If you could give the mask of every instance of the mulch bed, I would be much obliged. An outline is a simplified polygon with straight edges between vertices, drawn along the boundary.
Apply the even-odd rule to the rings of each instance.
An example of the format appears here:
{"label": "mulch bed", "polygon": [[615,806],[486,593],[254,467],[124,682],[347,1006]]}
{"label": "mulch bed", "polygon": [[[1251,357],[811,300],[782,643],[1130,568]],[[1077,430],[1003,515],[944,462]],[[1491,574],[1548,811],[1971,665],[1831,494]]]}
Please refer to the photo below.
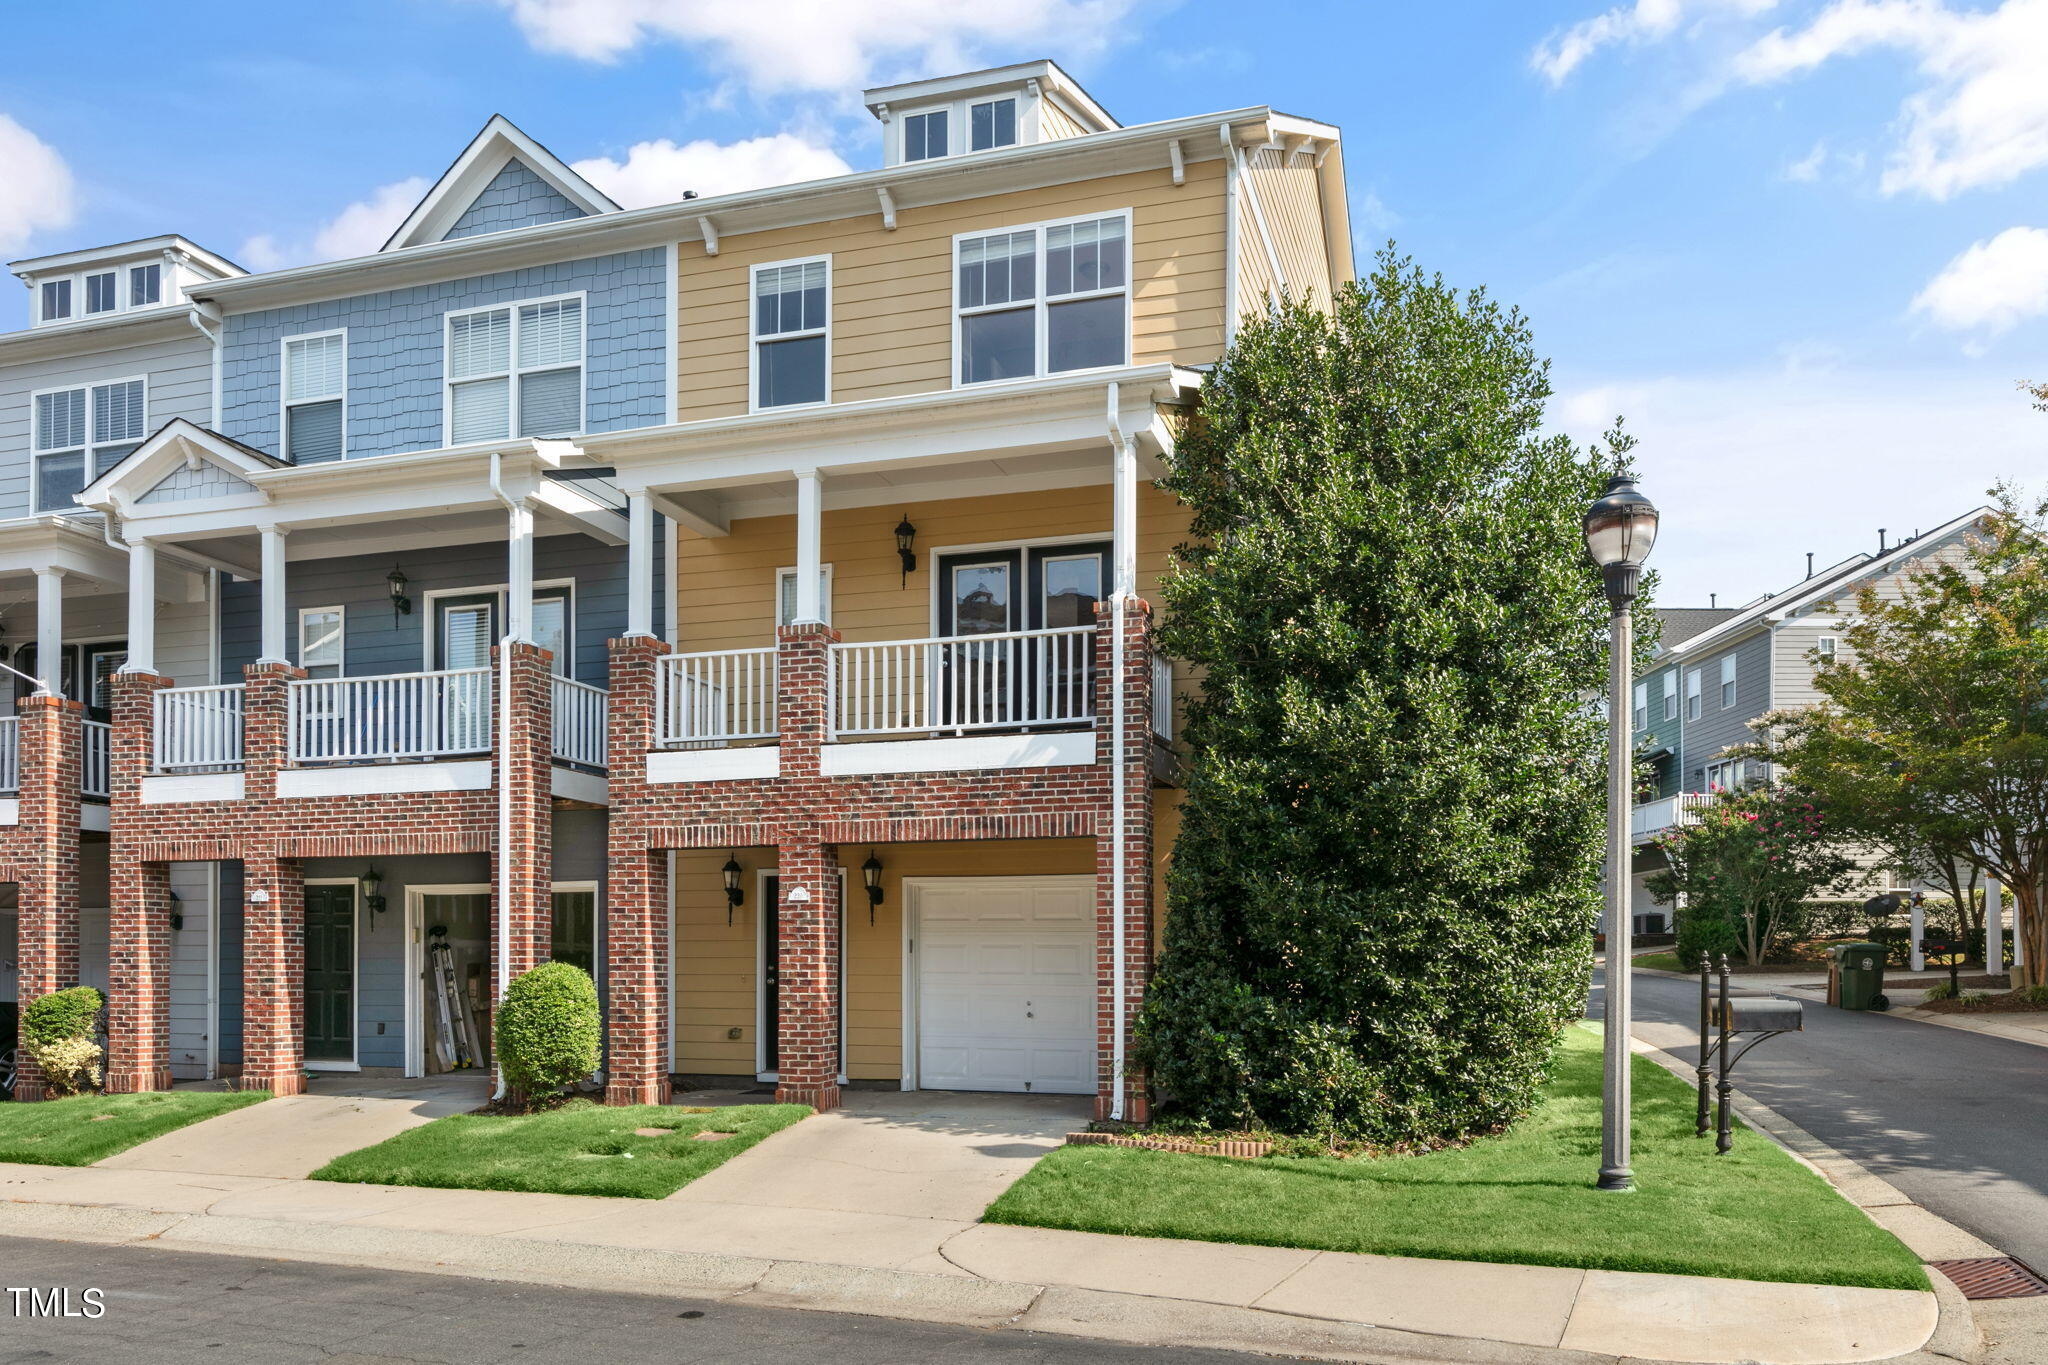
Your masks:
{"label": "mulch bed", "polygon": [[2007,995],[1994,995],[1987,1001],[1973,1003],[1951,1000],[1928,1001],[1917,1007],[1931,1012],[1967,1014],[1992,1013],[2048,1013],[2048,1003],[2038,1003],[2017,999]]}

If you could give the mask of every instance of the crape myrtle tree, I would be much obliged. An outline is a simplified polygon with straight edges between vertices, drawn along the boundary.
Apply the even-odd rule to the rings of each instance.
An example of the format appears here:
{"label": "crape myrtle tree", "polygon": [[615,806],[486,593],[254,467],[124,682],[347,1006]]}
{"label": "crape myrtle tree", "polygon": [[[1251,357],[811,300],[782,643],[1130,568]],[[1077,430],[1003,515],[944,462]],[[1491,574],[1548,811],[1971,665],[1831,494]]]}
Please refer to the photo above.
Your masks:
{"label": "crape myrtle tree", "polygon": [[1856,870],[1824,808],[1808,792],[1783,784],[1721,794],[1698,811],[1692,823],[1672,829],[1658,840],[1668,867],[1648,880],[1648,889],[1662,901],[1685,900],[1679,947],[1686,966],[1697,966],[1698,955],[1738,950],[1749,966],[1761,965],[1776,942],[1803,926],[1804,903]]}
{"label": "crape myrtle tree", "polygon": [[1170,1117],[1216,1127],[1256,1127],[1384,1144],[1431,1144],[1499,1128],[1530,1108],[1560,1030],[1585,1004],[1602,848],[1601,718],[1586,702],[1604,690],[1606,607],[1578,525],[1612,464],[1542,431],[1549,379],[1520,314],[1426,275],[1388,248],[1368,281],[1340,289],[1329,310],[1288,302],[1245,324],[1207,384],[1201,416],[1180,439],[1166,486],[1191,509],[1191,533],[1165,580],[1162,647],[1205,679],[1186,716],[1190,761],[1182,825],[1167,878],[1169,917],[1136,1040]]}

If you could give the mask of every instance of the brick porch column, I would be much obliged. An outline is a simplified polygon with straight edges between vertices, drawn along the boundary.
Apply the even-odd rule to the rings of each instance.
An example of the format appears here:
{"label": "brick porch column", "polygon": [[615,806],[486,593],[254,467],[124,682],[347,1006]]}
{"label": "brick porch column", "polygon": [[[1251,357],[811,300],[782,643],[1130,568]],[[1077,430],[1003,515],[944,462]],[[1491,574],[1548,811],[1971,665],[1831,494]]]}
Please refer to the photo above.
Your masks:
{"label": "brick porch column", "polygon": [[819,624],[783,625],[778,631],[777,686],[777,722],[780,738],[780,780],[785,783],[815,780],[819,775],[820,752],[829,733],[828,699],[829,693],[830,646],[839,642],[840,634],[832,627]]}
{"label": "brick porch column", "polygon": [[[1151,972],[1152,940],[1151,927],[1153,851],[1150,606],[1134,598],[1125,611],[1123,676],[1124,686],[1122,880],[1116,877],[1117,834],[1110,807],[1102,810],[1097,837],[1098,921],[1098,1119],[1112,1116],[1120,1085],[1124,1098],[1122,1118],[1140,1123],[1149,1117],[1149,1091],[1145,1074],[1129,1066],[1119,1078],[1115,1063],[1117,911],[1122,910],[1124,1021],[1126,1048]],[[1098,606],[1096,723],[1097,760],[1107,768],[1114,761],[1113,608],[1106,601]]]}
{"label": "brick porch column", "polygon": [[278,771],[290,766],[288,719],[288,683],[306,678],[305,670],[283,663],[259,663],[245,666],[244,719],[244,757],[245,793],[248,800],[269,801],[275,797]]}
{"label": "brick porch column", "polygon": [[[36,998],[79,983],[79,929],[78,925],[80,734],[83,705],[51,696],[30,696],[18,702],[18,822],[11,841],[17,850],[18,942],[18,1001],[24,1007]],[[21,1102],[47,1098],[42,1075],[23,1052],[14,1097]]]}
{"label": "brick porch column", "polygon": [[838,970],[842,915],[835,846],[819,841],[816,825],[786,831],[779,847],[779,1056],[777,1098],[780,1102],[809,1104],[822,1112],[839,1107],[840,1001]]}
{"label": "brick porch column", "polygon": [[304,900],[301,868],[297,860],[251,855],[244,859],[244,946],[243,1065],[239,1087],[246,1089],[266,1089],[279,1096],[304,1093]]}
{"label": "brick porch column", "polygon": [[[501,797],[511,803],[511,844],[496,851],[509,865],[511,902],[497,919],[510,931],[506,966],[514,978],[551,956],[552,814],[552,653],[540,646],[521,642],[493,650],[493,692],[502,704],[493,708],[504,730],[494,732],[493,760]],[[503,695],[500,649],[510,651],[510,696]],[[512,740],[509,764],[503,740],[508,734]]]}
{"label": "brick porch column", "polygon": [[154,693],[173,685],[172,679],[151,673],[117,673],[112,683],[114,720],[112,738],[109,872],[110,948],[109,1053],[104,1087],[112,1093],[167,1089],[170,1085],[168,1028],[169,1006],[170,906],[167,863],[142,861],[125,846],[140,832],[139,784],[153,762]]}
{"label": "brick porch column", "polygon": [[671,1090],[667,1000],[671,955],[668,927],[667,857],[665,851],[648,847],[643,829],[646,755],[655,747],[659,661],[669,647],[646,635],[611,640],[608,709],[608,864],[605,896],[607,976],[607,1104],[666,1103]]}

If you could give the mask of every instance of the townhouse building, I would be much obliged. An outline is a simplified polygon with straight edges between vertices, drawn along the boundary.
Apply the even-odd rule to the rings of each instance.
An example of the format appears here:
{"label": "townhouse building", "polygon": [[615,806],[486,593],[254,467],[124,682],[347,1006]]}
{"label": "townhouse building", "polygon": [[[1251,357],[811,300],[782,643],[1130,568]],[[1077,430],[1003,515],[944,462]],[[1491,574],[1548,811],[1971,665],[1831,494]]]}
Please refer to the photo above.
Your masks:
{"label": "townhouse building", "polygon": [[[1811,705],[1822,699],[1813,682],[1820,660],[1847,656],[1844,629],[1853,616],[1857,594],[1866,584],[1889,596],[1932,563],[1955,559],[1990,510],[1980,506],[1937,527],[1872,552],[1857,553],[1738,608],[1659,609],[1662,637],[1652,665],[1635,685],[1632,700],[1639,766],[1636,803],[1632,813],[1634,912],[1639,931],[1654,932],[1670,928],[1672,910],[1651,896],[1644,883],[1666,865],[1653,840],[1685,822],[1715,793],[1738,790],[1771,780],[1771,766],[1732,752],[1758,739],[1753,723],[1769,712]],[[1859,852],[1859,860],[1875,864],[1875,854]]]}
{"label": "townhouse building", "polygon": [[[1154,482],[1239,318],[1282,290],[1324,298],[1352,273],[1338,130],[1259,106],[1124,128],[1051,61],[866,91],[884,148],[877,171],[623,211],[520,129],[494,117],[375,256],[247,276],[227,266],[184,288],[212,379],[196,407],[156,410],[134,447],[94,456],[68,508],[17,532],[91,539],[122,653],[75,664],[103,697],[24,698],[18,831],[55,811],[91,705],[105,706],[109,1088],[134,1091],[210,1073],[290,1094],[309,1068],[429,1073],[465,1060],[437,1015],[445,1001],[479,1023],[510,976],[548,957],[588,964],[605,1001],[607,1097],[658,1101],[676,1076],[746,1077],[826,1108],[847,1084],[1092,1093],[1101,1113],[1142,1114],[1145,1088],[1124,1061],[1157,930],[1156,872],[1175,824],[1172,665],[1153,651],[1150,594],[1187,520]],[[17,857],[19,987],[25,997],[93,974],[77,908]]]}

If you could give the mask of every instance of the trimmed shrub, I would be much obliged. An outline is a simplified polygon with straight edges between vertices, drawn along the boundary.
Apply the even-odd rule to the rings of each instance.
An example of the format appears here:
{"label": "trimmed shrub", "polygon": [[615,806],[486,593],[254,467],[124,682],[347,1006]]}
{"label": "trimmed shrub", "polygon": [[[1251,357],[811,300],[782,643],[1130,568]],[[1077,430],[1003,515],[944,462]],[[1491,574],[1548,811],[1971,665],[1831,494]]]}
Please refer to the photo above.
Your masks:
{"label": "trimmed shrub", "polygon": [[40,1070],[53,1095],[72,1094],[95,1088],[101,1083],[100,1051],[95,1038],[95,1024],[105,1003],[97,989],[80,986],[53,992],[33,1000],[20,1011],[21,1045]]}
{"label": "trimmed shrub", "polygon": [[495,1033],[498,1062],[508,1086],[535,1098],[552,1095],[597,1071],[600,1060],[601,1019],[597,994],[591,975],[567,962],[547,962],[521,974],[510,983],[498,1014]]}

